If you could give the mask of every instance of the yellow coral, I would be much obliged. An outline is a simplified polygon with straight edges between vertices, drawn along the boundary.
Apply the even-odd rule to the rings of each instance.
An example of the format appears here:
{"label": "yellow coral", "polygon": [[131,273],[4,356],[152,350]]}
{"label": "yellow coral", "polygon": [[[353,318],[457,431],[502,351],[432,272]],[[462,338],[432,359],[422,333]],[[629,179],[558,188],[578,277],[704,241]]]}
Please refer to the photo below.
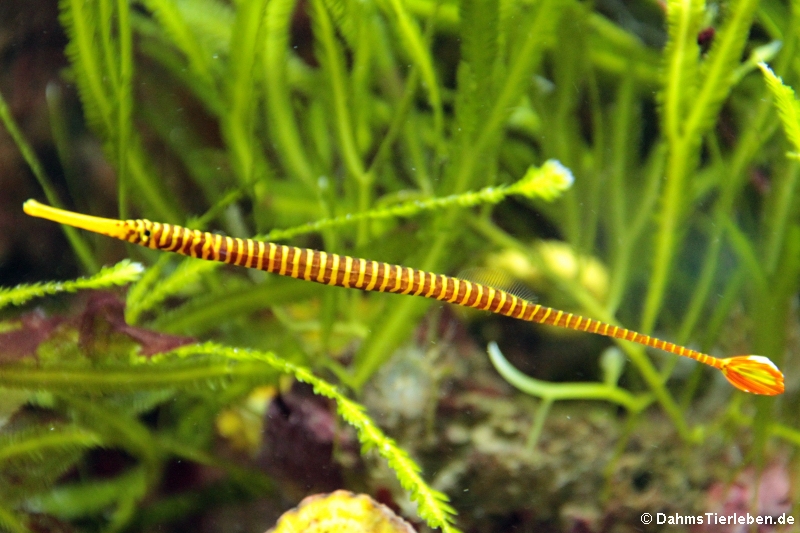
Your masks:
{"label": "yellow coral", "polygon": [[[566,279],[575,279],[600,301],[604,301],[607,294],[609,282],[608,272],[602,262],[593,256],[579,256],[569,244],[559,241],[542,241],[535,244],[537,251],[551,272]],[[511,249],[507,249],[490,256],[487,260],[487,266],[491,269],[507,272],[514,278],[536,286],[544,284],[543,275],[539,268],[530,261],[526,255],[519,251]]]}
{"label": "yellow coral", "polygon": [[283,514],[274,528],[270,529],[267,533],[414,533],[414,529],[406,522],[395,514],[387,507],[364,495],[357,495],[347,491],[341,490],[328,494],[316,495],[305,498],[298,507]]}

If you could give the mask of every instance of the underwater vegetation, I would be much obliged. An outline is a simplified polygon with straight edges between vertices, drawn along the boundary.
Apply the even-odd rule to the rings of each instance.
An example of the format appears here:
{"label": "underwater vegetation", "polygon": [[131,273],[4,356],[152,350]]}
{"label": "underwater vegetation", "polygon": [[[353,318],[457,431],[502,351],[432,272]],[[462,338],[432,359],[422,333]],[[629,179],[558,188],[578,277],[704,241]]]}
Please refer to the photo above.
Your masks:
{"label": "underwater vegetation", "polygon": [[[312,510],[335,518],[337,506],[354,506],[356,519],[378,509],[389,527],[408,528],[388,508],[424,531],[636,531],[660,529],[640,522],[641,513],[746,512],[777,515],[798,511],[790,496],[798,446],[797,292],[800,279],[800,104],[797,99],[800,2],[736,0],[720,4],[691,0],[630,4],[560,0],[116,0],[60,0],[48,33],[45,4],[30,34],[15,34],[8,17],[2,24],[6,76],[0,77],[3,169],[24,160],[34,179],[3,177],[0,194],[4,240],[0,241],[0,530],[15,531],[268,530],[283,511],[320,492],[274,527]],[[31,196],[59,209],[118,220],[148,218],[122,239],[152,246],[138,247],[24,216],[21,203]],[[519,315],[579,332],[454,310],[441,299],[513,313],[526,297],[507,278],[523,282],[538,295]],[[32,61],[43,34],[53,34],[58,61]],[[278,271],[285,277],[163,252],[174,245],[186,254]],[[69,224],[77,218],[33,201],[26,211]],[[504,270],[488,283],[458,272]],[[672,354],[688,355],[724,371],[737,390],[715,370]],[[370,494],[389,508],[341,491]],[[165,227],[181,238],[167,244]]]}

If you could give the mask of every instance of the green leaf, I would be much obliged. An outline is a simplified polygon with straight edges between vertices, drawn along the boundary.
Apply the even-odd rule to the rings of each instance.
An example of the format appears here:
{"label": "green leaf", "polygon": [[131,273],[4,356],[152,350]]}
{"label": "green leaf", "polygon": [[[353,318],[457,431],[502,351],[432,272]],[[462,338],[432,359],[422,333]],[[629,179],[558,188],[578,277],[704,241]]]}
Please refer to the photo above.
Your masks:
{"label": "green leaf", "polygon": [[688,114],[697,92],[700,50],[696,40],[703,18],[704,4],[703,0],[668,0],[667,5],[667,20],[668,42],[664,53],[666,64],[663,75],[663,90],[662,97],[664,127],[667,137],[674,140],[678,139],[683,133],[683,123]]}
{"label": "green leaf", "polygon": [[256,87],[253,83],[256,65],[262,48],[259,44],[263,36],[264,16],[267,0],[246,0],[238,3],[232,34],[226,92],[228,104],[225,114],[221,117],[222,128],[230,154],[232,167],[241,184],[248,186],[264,176],[260,174],[264,164],[255,135],[255,122],[257,98]]}
{"label": "green leaf", "polygon": [[110,80],[103,68],[99,50],[96,44],[99,40],[97,29],[98,25],[98,15],[94,9],[94,4],[88,4],[79,0],[60,0],[61,22],[65,29],[69,40],[66,50],[81,98],[86,116],[91,126],[105,132],[110,132],[114,129],[113,108],[110,98],[111,87],[109,85]]}
{"label": "green leaf", "polygon": [[493,89],[498,80],[493,75],[497,58],[499,33],[499,0],[464,0],[460,7],[461,29],[461,60],[470,66],[471,79],[469,83],[474,85],[476,99],[485,111],[478,110],[478,116],[484,115],[486,109],[493,96]]}
{"label": "green leaf", "polygon": [[439,87],[433,65],[433,59],[429,50],[426,45],[418,25],[411,16],[405,3],[400,0],[383,0],[380,5],[387,1],[391,8],[390,14],[393,15],[391,19],[408,55],[420,70],[423,83],[428,93],[431,106],[434,111],[434,130],[441,131],[442,124],[442,105]]}
{"label": "green leaf", "polygon": [[111,267],[104,267],[95,275],[88,278],[80,278],[76,280],[60,282],[48,282],[17,286],[12,288],[0,288],[0,309],[9,305],[20,305],[32,299],[64,292],[73,292],[86,289],[101,289],[124,285],[138,280],[144,270],[142,265],[128,260],[124,260]]}
{"label": "green leaf", "polygon": [[[181,294],[186,292],[188,288],[196,284],[204,274],[214,270],[218,266],[213,262],[190,258],[186,258],[167,276],[161,280],[147,279],[148,283],[138,290],[129,292],[126,311],[126,320],[131,323],[136,323],[143,313],[154,309],[170,297]],[[155,272],[160,272],[162,268],[157,268]]]}
{"label": "green leaf", "polygon": [[764,63],[760,62],[758,66],[762,72],[767,85],[775,100],[775,105],[779,113],[782,125],[787,138],[793,147],[796,153],[800,153],[800,103],[796,98],[795,91],[790,87],[784,84],[781,78],[775,75],[773,71]]}
{"label": "green leaf", "polygon": [[[216,87],[211,65],[211,55],[202,45],[194,33],[195,27],[189,25],[185,17],[185,12],[181,10],[178,3],[174,0],[146,0],[145,4],[153,13],[161,26],[169,37],[172,43],[180,49],[187,58],[189,66],[197,81],[204,83],[211,89]],[[194,10],[207,13],[208,10],[195,5]]]}
{"label": "green leaf", "polygon": [[287,76],[289,28],[293,12],[296,5],[295,0],[273,0],[267,6],[265,28],[264,73],[265,79],[264,83],[267,93],[266,109],[268,121],[272,129],[271,134],[280,147],[279,154],[291,171],[309,185],[313,178],[307,152],[303,146],[297,122],[294,114]]}
{"label": "green leaf", "polygon": [[33,424],[6,426],[0,434],[0,500],[4,503],[20,501],[29,495],[48,488],[77,462],[88,449],[104,446],[101,436],[94,432],[75,425],[50,422],[38,422]]}
{"label": "green leaf", "polygon": [[58,428],[57,432],[53,426],[46,426],[23,431],[16,431],[0,435],[0,464],[34,456],[43,456],[56,448],[68,448],[72,447],[83,448],[95,447],[103,443],[97,434],[78,427],[70,427]]}
{"label": "green leaf", "polygon": [[369,179],[359,152],[355,138],[351,113],[352,94],[348,82],[348,77],[345,66],[344,51],[340,43],[336,38],[331,17],[324,0],[314,0],[312,4],[313,8],[313,26],[315,39],[316,55],[330,86],[330,96],[334,126],[337,132],[342,158],[353,181],[360,186],[365,185]]}
{"label": "green leaf", "polygon": [[120,213],[126,212],[126,190],[135,184],[138,199],[160,219],[167,222],[176,222],[179,217],[171,196],[166,193],[162,180],[154,178],[140,140],[132,125],[132,92],[131,87],[133,72],[129,3],[120,1],[116,11],[112,9],[110,0],[86,3],[81,0],[60,0],[61,20],[69,39],[66,50],[88,123],[103,141],[107,157],[116,163],[119,179]]}
{"label": "green leaf", "polygon": [[[684,134],[697,137],[692,144],[699,146],[701,137],[714,125],[724,102],[728,97],[736,80],[736,69],[741,63],[742,56],[758,2],[757,0],[736,0],[728,6],[728,14],[722,27],[716,32],[712,46],[702,64],[701,75],[702,83],[694,101],[690,101],[692,108]],[[695,96],[687,92],[688,97]]]}
{"label": "green leaf", "polygon": [[102,513],[119,500],[121,494],[133,486],[143,493],[145,489],[146,478],[144,474],[144,469],[136,468],[110,479],[93,480],[56,487],[44,493],[33,496],[26,501],[26,508],[33,512],[40,513],[46,513],[66,520],[75,519]]}

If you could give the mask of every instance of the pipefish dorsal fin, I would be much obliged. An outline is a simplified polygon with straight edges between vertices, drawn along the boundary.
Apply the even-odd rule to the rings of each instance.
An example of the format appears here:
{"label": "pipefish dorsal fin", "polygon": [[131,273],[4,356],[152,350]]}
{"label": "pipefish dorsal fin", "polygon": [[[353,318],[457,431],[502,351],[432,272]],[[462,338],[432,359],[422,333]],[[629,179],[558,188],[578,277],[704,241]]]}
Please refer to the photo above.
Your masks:
{"label": "pipefish dorsal fin", "polygon": [[485,267],[469,267],[459,272],[458,277],[462,279],[496,289],[505,291],[507,293],[529,302],[536,303],[538,299],[532,289],[522,282],[503,270]]}

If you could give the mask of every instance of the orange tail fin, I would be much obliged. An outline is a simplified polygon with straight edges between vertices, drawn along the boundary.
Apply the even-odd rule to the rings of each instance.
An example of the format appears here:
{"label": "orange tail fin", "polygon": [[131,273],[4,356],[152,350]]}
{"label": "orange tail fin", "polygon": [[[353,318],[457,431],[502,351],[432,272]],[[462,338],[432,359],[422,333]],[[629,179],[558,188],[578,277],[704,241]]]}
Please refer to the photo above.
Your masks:
{"label": "orange tail fin", "polygon": [[780,370],[766,357],[755,355],[747,355],[723,359],[723,365],[721,369],[725,377],[736,387],[746,392],[765,395],[776,395],[784,393],[784,377]]}

